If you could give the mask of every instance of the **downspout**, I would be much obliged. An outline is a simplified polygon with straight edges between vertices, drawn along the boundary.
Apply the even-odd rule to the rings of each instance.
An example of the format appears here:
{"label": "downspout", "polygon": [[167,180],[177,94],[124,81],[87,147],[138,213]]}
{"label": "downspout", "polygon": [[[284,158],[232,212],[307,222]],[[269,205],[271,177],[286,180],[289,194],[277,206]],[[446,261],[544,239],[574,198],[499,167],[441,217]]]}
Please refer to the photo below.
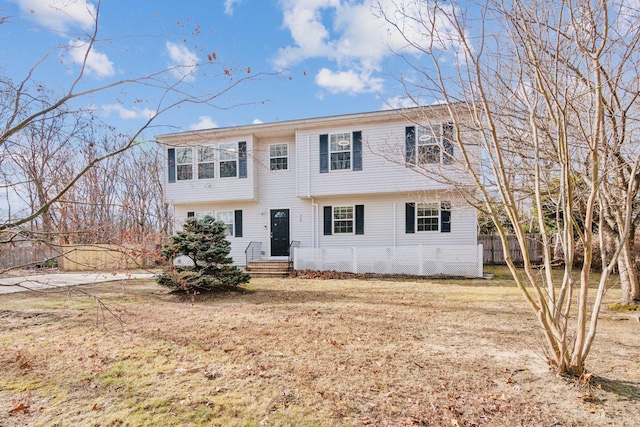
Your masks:
{"label": "downspout", "polygon": [[311,218],[312,222],[311,231],[311,244],[312,248],[316,248],[318,244],[317,237],[317,219],[318,205],[316,204],[314,199],[311,195],[311,179],[310,156],[310,137],[311,136],[307,135],[307,197],[311,199]]}

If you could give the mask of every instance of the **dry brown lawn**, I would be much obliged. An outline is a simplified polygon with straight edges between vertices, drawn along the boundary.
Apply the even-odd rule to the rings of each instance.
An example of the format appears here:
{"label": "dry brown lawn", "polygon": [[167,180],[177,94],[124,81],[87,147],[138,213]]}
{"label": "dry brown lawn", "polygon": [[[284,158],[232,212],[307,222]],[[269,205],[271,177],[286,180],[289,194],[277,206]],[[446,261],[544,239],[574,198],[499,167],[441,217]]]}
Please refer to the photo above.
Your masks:
{"label": "dry brown lawn", "polygon": [[[501,269],[494,280],[444,280],[440,281],[252,279],[247,292],[197,297],[195,301],[169,293],[151,281],[113,282],[85,288],[106,303],[122,321],[97,309],[92,299],[39,293],[0,295],[0,426],[506,426],[640,426],[640,324],[634,315],[603,311],[597,341],[587,363],[592,375],[587,383],[557,377],[546,364],[536,323],[518,292]],[[616,301],[620,292],[612,289],[606,301]]]}

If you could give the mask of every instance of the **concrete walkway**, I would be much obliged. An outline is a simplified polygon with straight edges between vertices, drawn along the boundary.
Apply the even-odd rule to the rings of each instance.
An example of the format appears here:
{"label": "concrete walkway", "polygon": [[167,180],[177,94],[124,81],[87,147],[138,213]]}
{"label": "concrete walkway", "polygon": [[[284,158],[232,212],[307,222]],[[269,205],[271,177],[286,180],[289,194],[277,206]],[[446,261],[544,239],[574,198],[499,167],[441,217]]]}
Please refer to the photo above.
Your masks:
{"label": "concrete walkway", "polygon": [[0,294],[12,293],[29,290],[42,290],[60,287],[90,284],[102,282],[113,281],[136,279],[149,279],[154,277],[154,274],[148,273],[105,273],[87,272],[85,273],[56,273],[0,278]]}

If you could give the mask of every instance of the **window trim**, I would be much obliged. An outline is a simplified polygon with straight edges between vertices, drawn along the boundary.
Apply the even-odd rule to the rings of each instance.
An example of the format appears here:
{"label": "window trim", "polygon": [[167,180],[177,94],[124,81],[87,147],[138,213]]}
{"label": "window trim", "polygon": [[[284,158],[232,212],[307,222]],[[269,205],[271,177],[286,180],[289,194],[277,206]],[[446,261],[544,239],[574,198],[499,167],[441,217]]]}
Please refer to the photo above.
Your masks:
{"label": "window trim", "polygon": [[[268,145],[269,151],[269,166],[270,164],[269,170],[272,172],[276,172],[280,171],[289,170],[289,142],[283,143],[273,143]],[[286,149],[286,155],[282,156],[272,156],[271,148],[275,146],[284,146]],[[286,167],[279,169],[274,169],[271,161],[277,159],[286,159]]]}
{"label": "window trim", "polygon": [[[415,229],[417,233],[440,232],[440,204],[437,200],[436,202],[416,202],[415,207],[416,212],[415,215]],[[435,225],[436,229],[420,229],[420,219],[433,219],[434,217],[436,220]],[[435,214],[431,215],[420,215],[421,205],[435,205]],[[433,211],[433,207],[427,207],[426,209]],[[423,227],[427,224],[423,224],[422,227]]]}
{"label": "window trim", "polygon": [[[331,217],[332,221],[332,235],[355,235],[356,223],[355,225],[356,219],[356,212],[355,205],[344,205],[342,206],[332,206],[332,213]],[[336,220],[336,209],[351,209],[351,219],[340,219]],[[336,230],[336,221],[351,222],[351,232],[346,231],[346,232]]]}

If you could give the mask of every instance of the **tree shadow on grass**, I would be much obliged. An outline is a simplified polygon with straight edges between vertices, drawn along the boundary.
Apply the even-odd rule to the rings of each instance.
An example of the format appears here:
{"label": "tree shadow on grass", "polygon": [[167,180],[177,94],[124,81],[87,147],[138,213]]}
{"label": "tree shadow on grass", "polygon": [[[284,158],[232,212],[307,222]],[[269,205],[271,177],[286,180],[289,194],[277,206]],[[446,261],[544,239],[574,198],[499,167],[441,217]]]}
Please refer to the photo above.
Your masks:
{"label": "tree shadow on grass", "polygon": [[598,376],[594,376],[591,384],[601,388],[603,390],[616,395],[622,400],[633,401],[640,401],[640,384],[636,382],[620,380],[613,380]]}

